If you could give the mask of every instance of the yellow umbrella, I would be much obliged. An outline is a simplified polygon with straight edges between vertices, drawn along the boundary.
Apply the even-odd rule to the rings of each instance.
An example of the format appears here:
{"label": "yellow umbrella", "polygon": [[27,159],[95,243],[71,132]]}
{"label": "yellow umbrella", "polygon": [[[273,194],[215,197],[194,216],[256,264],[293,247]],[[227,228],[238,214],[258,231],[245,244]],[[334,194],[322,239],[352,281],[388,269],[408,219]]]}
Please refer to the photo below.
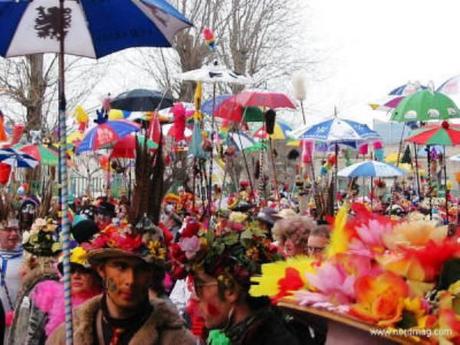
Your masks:
{"label": "yellow umbrella", "polygon": [[117,120],[124,119],[124,115],[122,110],[116,109],[110,109],[108,116],[109,120]]}
{"label": "yellow umbrella", "polygon": [[[395,164],[397,161],[398,157],[398,153],[396,152],[392,152],[384,159],[386,163]],[[401,154],[400,159],[402,156]]]}
{"label": "yellow umbrella", "polygon": [[77,130],[72,132],[67,135],[67,143],[69,144],[73,144],[77,141],[81,141],[83,138],[83,134],[81,131]]}
{"label": "yellow umbrella", "polygon": [[291,139],[293,140],[288,140],[287,144],[286,145],[286,146],[293,147],[299,147],[300,145],[300,140],[299,140]]}

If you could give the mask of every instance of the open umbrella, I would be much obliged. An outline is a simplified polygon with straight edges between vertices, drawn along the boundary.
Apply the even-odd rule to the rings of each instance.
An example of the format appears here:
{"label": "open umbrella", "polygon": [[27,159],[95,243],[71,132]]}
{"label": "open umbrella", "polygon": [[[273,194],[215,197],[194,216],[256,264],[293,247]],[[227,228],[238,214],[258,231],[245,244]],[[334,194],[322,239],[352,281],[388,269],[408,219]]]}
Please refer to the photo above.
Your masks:
{"label": "open umbrella", "polygon": [[356,163],[349,166],[343,169],[338,172],[338,176],[343,177],[392,177],[401,176],[405,175],[405,172],[395,166],[388,164],[372,160],[368,160]]}
{"label": "open umbrella", "polygon": [[69,54],[93,58],[99,58],[126,48],[143,46],[154,47],[170,47],[174,36],[177,32],[193,24],[165,0],[122,1],[112,0],[102,1],[82,0],[78,1],[58,0],[46,0],[20,1],[0,1],[0,55],[4,57],[27,55],[38,53],[59,53],[58,73],[59,77],[58,92],[60,151],[59,160],[60,194],[62,235],[64,256],[64,279],[66,322],[66,344],[73,344],[70,286],[70,236],[67,217],[67,170],[65,153],[66,127],[65,117],[66,105],[64,74],[64,54]]}
{"label": "open umbrella", "polygon": [[111,107],[115,109],[123,110],[128,111],[152,111],[170,107],[173,105],[174,100],[163,93],[158,91],[145,89],[135,89],[128,91],[124,92],[115,97],[111,102]]}
{"label": "open umbrella", "polygon": [[58,165],[58,153],[44,145],[40,144],[30,144],[17,148],[22,152],[26,153],[38,161],[43,165],[56,166]]}
{"label": "open umbrella", "polygon": [[[109,158],[131,158],[129,159],[135,158],[136,154],[136,140],[139,145],[144,145],[145,136],[139,135],[134,135],[130,134],[132,135],[127,135],[116,142],[114,146],[112,147],[112,151]],[[158,145],[150,139],[148,139],[146,144],[148,149],[157,149]]]}
{"label": "open umbrella", "polygon": [[181,80],[188,81],[199,81],[207,83],[227,83],[244,84],[248,84],[252,83],[252,79],[246,76],[238,74],[231,70],[230,70],[223,66],[219,65],[217,61],[212,64],[203,66],[201,68],[185,72],[178,75],[176,77]]}
{"label": "open umbrella", "polygon": [[76,152],[78,154],[87,151],[92,151],[113,146],[117,141],[133,132],[139,131],[139,125],[133,122],[125,120],[116,120],[112,121],[106,121],[92,128],[87,132],[78,146]]}
{"label": "open umbrella", "polygon": [[448,120],[448,119],[460,117],[460,111],[452,100],[447,96],[441,93],[428,89],[417,91],[417,92],[404,98],[394,110],[391,115],[391,120],[400,122],[417,121]]}
{"label": "open umbrella", "polygon": [[415,131],[415,134],[409,136],[404,140],[414,143],[424,145],[448,145],[446,146],[456,145],[460,144],[460,127],[450,125],[447,121],[443,121],[440,125],[438,125],[423,127]]}
{"label": "open umbrella", "polygon": [[[215,106],[213,115],[222,118],[237,122],[241,121],[242,117],[244,117],[244,121],[249,122],[253,122],[264,121],[264,117],[263,112],[259,107],[244,107],[239,104],[236,100],[234,96],[230,95],[220,95],[216,97],[214,106]],[[202,105],[201,110],[203,113],[212,115],[213,101],[212,99],[205,101]]]}
{"label": "open umbrella", "polygon": [[292,129],[286,124],[279,121],[278,120],[275,124],[273,134],[269,135],[268,134],[265,129],[265,125],[256,130],[253,135],[257,138],[264,139],[268,138],[269,137],[273,140],[283,140],[287,139],[288,135],[288,133],[292,131]]}
{"label": "open umbrella", "polygon": [[390,91],[388,95],[393,96],[407,96],[412,94],[420,90],[423,90],[428,88],[429,87],[420,84],[420,82],[416,81],[414,82],[409,82],[405,84],[399,86]]}
{"label": "open umbrella", "polygon": [[261,107],[265,107],[273,109],[285,108],[292,109],[296,109],[295,103],[291,100],[289,96],[284,93],[264,90],[244,90],[235,96],[235,101],[245,107],[254,106]]}
{"label": "open umbrella", "polygon": [[355,121],[335,117],[321,122],[312,126],[310,125],[304,126],[290,133],[296,139],[304,139],[327,142],[330,143],[337,143],[345,141],[362,141],[378,139],[381,138],[379,134],[368,127],[367,125],[359,123]]}
{"label": "open umbrella", "polygon": [[31,156],[27,154],[12,148],[6,148],[4,149],[0,149],[0,162],[7,164],[13,167],[24,168],[34,168],[40,163],[35,159]]}

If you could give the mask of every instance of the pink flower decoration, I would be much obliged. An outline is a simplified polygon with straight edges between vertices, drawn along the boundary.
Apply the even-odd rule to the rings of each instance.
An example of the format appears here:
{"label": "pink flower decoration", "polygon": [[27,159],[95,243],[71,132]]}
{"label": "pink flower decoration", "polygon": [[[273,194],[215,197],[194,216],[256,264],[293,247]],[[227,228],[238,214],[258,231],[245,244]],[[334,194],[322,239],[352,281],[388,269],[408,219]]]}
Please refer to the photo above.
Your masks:
{"label": "pink flower decoration", "polygon": [[[351,302],[355,299],[354,284],[357,277],[350,275],[348,275],[341,265],[325,262],[318,270],[316,274],[307,273],[306,275],[308,283],[320,291],[318,292],[326,297],[325,301],[330,301],[337,304],[347,304]],[[317,296],[307,296],[310,297],[316,297],[316,302],[323,301]]]}
{"label": "pink flower decoration", "polygon": [[188,259],[192,259],[200,249],[200,241],[198,237],[197,236],[193,236],[191,237],[181,238],[179,242],[179,246],[185,253],[186,258]]}

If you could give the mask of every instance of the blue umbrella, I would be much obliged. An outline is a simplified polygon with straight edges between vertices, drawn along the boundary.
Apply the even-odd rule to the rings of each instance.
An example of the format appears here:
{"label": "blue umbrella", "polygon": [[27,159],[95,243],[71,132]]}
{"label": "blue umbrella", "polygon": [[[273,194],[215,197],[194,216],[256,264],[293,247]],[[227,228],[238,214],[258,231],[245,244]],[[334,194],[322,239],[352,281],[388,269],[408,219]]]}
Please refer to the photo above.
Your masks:
{"label": "blue umbrella", "polygon": [[338,172],[338,176],[343,177],[393,177],[402,176],[406,173],[400,169],[395,166],[388,164],[376,161],[370,160],[365,161],[356,163],[347,167],[343,169]]}
{"label": "blue umbrella", "polygon": [[[212,115],[213,105],[213,100],[212,98],[208,100],[207,100],[202,103],[201,110],[204,113],[210,115]],[[217,109],[221,103],[231,97],[231,95],[227,95],[229,94],[225,95],[220,95],[215,97],[215,108]]]}
{"label": "blue umbrella", "polygon": [[61,220],[64,258],[64,288],[66,319],[66,344],[73,344],[70,274],[70,235],[67,216],[67,170],[65,154],[66,123],[65,118],[66,105],[64,75],[64,54],[68,54],[95,58],[99,58],[120,50],[131,47],[169,47],[176,32],[193,25],[165,0],[107,0],[103,1],[85,0],[76,1],[62,0],[2,0],[0,4],[0,56],[7,57],[43,53],[59,53],[59,78],[58,89],[60,154],[59,166],[61,209],[62,216]]}
{"label": "blue umbrella", "polygon": [[40,163],[35,159],[29,155],[12,148],[6,148],[4,149],[0,149],[0,162],[7,164],[13,167],[26,168],[34,168]]}
{"label": "blue umbrella", "polygon": [[336,117],[322,122],[312,126],[305,126],[295,131],[291,132],[292,136],[297,139],[306,139],[331,143],[338,143],[346,141],[361,141],[379,139],[380,137],[378,133],[372,130],[366,125],[350,120],[342,119]]}

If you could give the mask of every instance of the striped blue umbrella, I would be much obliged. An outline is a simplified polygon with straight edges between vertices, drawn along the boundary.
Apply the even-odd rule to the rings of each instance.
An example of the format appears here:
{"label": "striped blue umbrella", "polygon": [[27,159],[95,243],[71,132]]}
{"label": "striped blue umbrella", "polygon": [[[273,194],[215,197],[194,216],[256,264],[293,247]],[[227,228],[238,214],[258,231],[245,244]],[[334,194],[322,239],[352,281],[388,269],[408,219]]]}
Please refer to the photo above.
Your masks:
{"label": "striped blue umbrella", "polygon": [[296,139],[304,139],[327,142],[328,143],[339,143],[345,141],[360,141],[380,139],[380,137],[378,133],[372,130],[366,125],[350,120],[334,117],[334,118],[324,121],[312,126],[305,126],[292,132],[291,135]]}
{"label": "striped blue umbrella", "polygon": [[24,168],[34,168],[40,163],[35,159],[29,155],[12,148],[6,148],[4,149],[0,149],[0,162],[9,165],[13,167]]}
{"label": "striped blue umbrella", "polygon": [[403,170],[400,169],[395,166],[385,163],[371,160],[367,160],[365,161],[356,163],[347,167],[343,169],[338,172],[338,176],[343,177],[395,177],[402,176],[405,174]]}

